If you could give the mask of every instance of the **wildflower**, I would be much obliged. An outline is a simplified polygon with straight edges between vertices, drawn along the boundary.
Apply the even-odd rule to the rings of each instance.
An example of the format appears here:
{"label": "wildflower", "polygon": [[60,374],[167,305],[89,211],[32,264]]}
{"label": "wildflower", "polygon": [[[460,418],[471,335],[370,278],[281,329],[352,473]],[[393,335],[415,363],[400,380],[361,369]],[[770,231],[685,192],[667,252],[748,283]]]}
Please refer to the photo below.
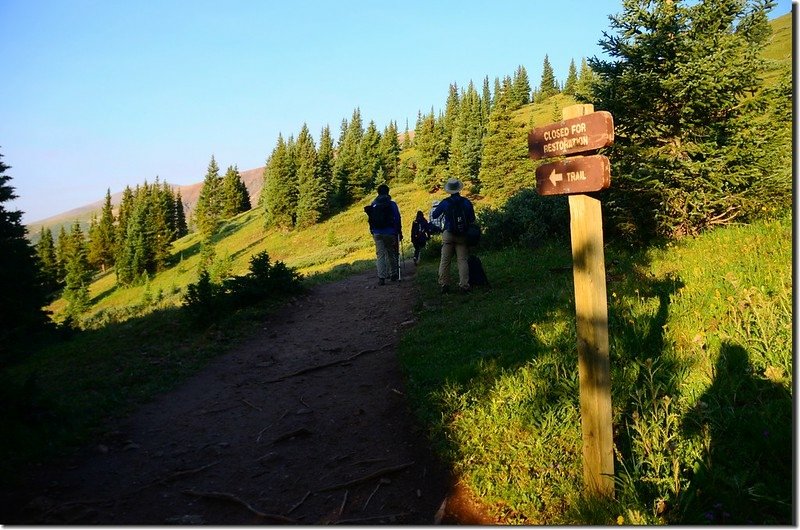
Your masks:
{"label": "wildflower", "polygon": [[623,515],[619,515],[616,520],[617,525],[624,525],[624,521],[625,522]]}

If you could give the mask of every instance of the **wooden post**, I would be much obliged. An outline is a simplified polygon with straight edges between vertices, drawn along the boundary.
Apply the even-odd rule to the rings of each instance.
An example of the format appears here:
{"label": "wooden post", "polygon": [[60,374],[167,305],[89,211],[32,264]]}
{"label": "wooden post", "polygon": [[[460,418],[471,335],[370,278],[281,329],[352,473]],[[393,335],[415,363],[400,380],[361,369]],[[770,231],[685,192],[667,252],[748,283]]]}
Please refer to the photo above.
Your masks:
{"label": "wooden post", "polygon": [[[608,324],[601,206],[599,200],[582,194],[568,196],[569,202],[578,349],[581,419],[582,425],[584,486],[589,494],[613,497],[614,491],[613,476],[614,472]],[[594,112],[593,105],[573,105],[562,109],[564,120]]]}

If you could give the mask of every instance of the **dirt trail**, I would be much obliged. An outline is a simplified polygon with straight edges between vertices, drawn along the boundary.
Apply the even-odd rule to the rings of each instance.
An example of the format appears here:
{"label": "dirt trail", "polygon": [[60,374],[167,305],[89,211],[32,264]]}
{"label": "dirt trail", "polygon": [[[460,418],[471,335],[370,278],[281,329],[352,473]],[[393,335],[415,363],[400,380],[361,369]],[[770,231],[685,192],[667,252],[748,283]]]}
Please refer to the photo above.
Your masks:
{"label": "dirt trail", "polygon": [[406,261],[404,281],[378,286],[372,271],[331,284],[316,287],[268,319],[253,337],[171,392],[141,407],[136,413],[108,428],[108,434],[72,457],[37,473],[15,501],[16,509],[0,523],[45,524],[210,524],[214,525],[300,523],[432,524],[436,521],[476,524],[490,522],[451,480],[429,452],[425,437],[409,413],[395,349],[403,329],[414,324],[413,265]]}

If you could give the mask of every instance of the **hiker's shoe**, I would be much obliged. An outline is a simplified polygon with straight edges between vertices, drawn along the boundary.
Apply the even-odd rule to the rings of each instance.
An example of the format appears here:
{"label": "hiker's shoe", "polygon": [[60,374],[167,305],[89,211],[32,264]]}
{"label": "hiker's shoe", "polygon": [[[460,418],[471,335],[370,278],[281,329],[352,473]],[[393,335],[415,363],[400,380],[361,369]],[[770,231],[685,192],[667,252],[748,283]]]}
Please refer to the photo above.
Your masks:
{"label": "hiker's shoe", "polygon": [[468,294],[470,293],[472,289],[468,286],[469,287],[459,287],[461,294]]}
{"label": "hiker's shoe", "polygon": [[447,285],[442,285],[440,290],[441,294],[445,294],[449,293],[449,286]]}
{"label": "hiker's shoe", "polygon": [[379,278],[378,283],[378,285],[385,285],[385,283],[386,283],[384,278]]}

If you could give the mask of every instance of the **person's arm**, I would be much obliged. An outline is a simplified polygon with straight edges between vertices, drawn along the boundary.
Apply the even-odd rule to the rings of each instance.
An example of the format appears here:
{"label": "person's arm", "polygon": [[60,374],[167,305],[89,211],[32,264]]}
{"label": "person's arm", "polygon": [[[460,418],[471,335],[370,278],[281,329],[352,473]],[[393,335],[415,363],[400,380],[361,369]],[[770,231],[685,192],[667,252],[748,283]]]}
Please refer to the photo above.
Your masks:
{"label": "person's arm", "polygon": [[448,205],[447,203],[447,199],[443,199],[445,200],[440,201],[431,214],[431,219],[438,219],[446,210]]}
{"label": "person's arm", "polygon": [[402,225],[401,216],[398,205],[393,201],[392,203],[393,205],[395,221],[395,229],[397,233],[400,240],[404,239],[403,238],[402,229]]}

